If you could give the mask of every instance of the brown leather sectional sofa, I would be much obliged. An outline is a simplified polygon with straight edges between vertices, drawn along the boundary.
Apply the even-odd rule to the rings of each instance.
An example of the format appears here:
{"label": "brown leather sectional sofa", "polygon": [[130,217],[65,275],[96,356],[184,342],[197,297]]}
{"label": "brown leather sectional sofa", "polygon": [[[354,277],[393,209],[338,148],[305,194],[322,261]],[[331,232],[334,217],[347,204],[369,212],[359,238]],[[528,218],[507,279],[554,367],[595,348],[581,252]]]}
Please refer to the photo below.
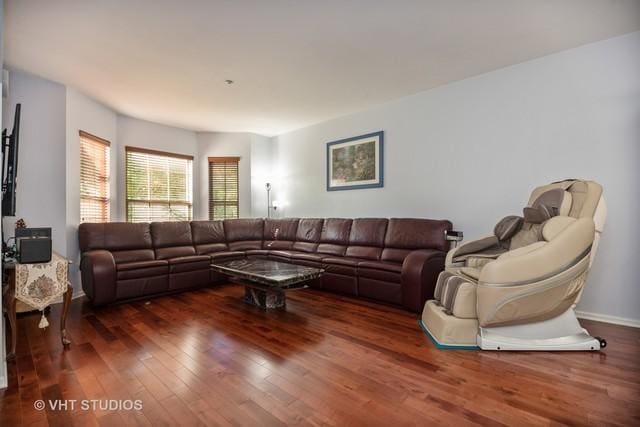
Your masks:
{"label": "brown leather sectional sofa", "polygon": [[437,276],[443,269],[448,243],[445,236],[452,226],[447,220],[366,218],[360,219],[243,219],[216,221],[80,224],[79,239],[82,253],[81,268],[83,289],[93,304],[99,305],[174,292],[226,280],[210,269],[210,261],[257,256],[298,264],[325,268],[324,276],[309,285],[316,288],[393,304],[414,312],[420,312],[426,300],[432,298]]}

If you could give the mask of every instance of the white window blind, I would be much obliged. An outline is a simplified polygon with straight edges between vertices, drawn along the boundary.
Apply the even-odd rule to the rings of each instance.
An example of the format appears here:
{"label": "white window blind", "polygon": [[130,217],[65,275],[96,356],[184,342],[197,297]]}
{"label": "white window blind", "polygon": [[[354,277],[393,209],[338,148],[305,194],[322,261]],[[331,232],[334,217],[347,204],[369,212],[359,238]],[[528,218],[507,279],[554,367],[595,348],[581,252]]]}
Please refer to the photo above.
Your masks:
{"label": "white window blind", "polygon": [[230,219],[239,217],[239,179],[238,175],[239,169],[239,157],[209,157],[209,216],[210,220]]}
{"label": "white window blind", "polygon": [[127,222],[175,221],[192,220],[192,168],[193,156],[169,153],[132,147],[126,147],[126,198]]}
{"label": "white window blind", "polygon": [[110,150],[110,142],[83,131],[79,131],[80,145],[80,214],[81,222],[109,222],[110,200],[109,190]]}

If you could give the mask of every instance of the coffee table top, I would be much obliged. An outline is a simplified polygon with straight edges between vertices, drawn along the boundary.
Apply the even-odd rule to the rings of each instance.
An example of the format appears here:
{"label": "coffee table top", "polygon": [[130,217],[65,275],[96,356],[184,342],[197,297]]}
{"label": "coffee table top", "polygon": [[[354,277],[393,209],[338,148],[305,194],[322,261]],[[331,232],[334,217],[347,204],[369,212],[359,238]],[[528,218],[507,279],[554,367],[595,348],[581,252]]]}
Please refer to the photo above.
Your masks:
{"label": "coffee table top", "polygon": [[265,259],[255,258],[244,259],[215,262],[211,263],[211,268],[221,273],[240,279],[269,286],[282,288],[317,278],[323,273],[322,269],[311,267],[297,265]]}

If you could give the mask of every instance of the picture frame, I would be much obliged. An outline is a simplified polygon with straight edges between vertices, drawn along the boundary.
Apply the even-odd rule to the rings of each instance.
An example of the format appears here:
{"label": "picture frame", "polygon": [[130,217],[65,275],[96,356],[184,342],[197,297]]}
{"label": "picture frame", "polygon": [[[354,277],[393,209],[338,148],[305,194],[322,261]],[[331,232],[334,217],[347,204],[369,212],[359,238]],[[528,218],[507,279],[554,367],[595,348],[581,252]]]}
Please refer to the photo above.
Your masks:
{"label": "picture frame", "polygon": [[326,144],[326,163],[327,167],[326,184],[327,191],[335,191],[383,187],[384,183],[383,163],[384,157],[384,130],[330,142]]}

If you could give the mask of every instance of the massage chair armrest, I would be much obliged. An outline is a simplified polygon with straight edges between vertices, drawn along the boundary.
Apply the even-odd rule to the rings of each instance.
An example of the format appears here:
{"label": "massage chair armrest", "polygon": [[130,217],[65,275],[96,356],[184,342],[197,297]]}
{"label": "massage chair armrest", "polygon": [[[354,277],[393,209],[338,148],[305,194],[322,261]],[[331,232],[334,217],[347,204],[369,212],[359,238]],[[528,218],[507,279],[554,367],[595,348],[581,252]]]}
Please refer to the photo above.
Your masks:
{"label": "massage chair armrest", "polygon": [[473,252],[478,252],[491,247],[497,244],[498,242],[497,238],[492,234],[473,240],[464,243],[459,246],[448,251],[446,257],[445,264],[446,268],[448,268],[459,264],[453,261],[454,256],[458,256],[458,254],[462,254],[470,250],[471,247]]}
{"label": "massage chair armrest", "polygon": [[594,221],[590,218],[581,218],[572,222],[559,232],[548,242],[541,241],[500,255],[497,259],[485,265],[480,274],[479,282],[490,286],[524,284],[541,280],[561,272],[588,254],[594,239],[595,233]]}
{"label": "massage chair armrest", "polygon": [[437,250],[424,249],[413,251],[407,255],[403,262],[401,274],[402,300],[403,306],[409,310],[418,313],[422,311],[424,304],[428,299],[432,299],[438,275],[444,268],[445,252]]}
{"label": "massage chair armrest", "polygon": [[103,305],[115,301],[116,295],[116,268],[114,259],[111,252],[104,250],[92,250],[82,254],[80,266],[82,286],[85,293],[94,305]]}

